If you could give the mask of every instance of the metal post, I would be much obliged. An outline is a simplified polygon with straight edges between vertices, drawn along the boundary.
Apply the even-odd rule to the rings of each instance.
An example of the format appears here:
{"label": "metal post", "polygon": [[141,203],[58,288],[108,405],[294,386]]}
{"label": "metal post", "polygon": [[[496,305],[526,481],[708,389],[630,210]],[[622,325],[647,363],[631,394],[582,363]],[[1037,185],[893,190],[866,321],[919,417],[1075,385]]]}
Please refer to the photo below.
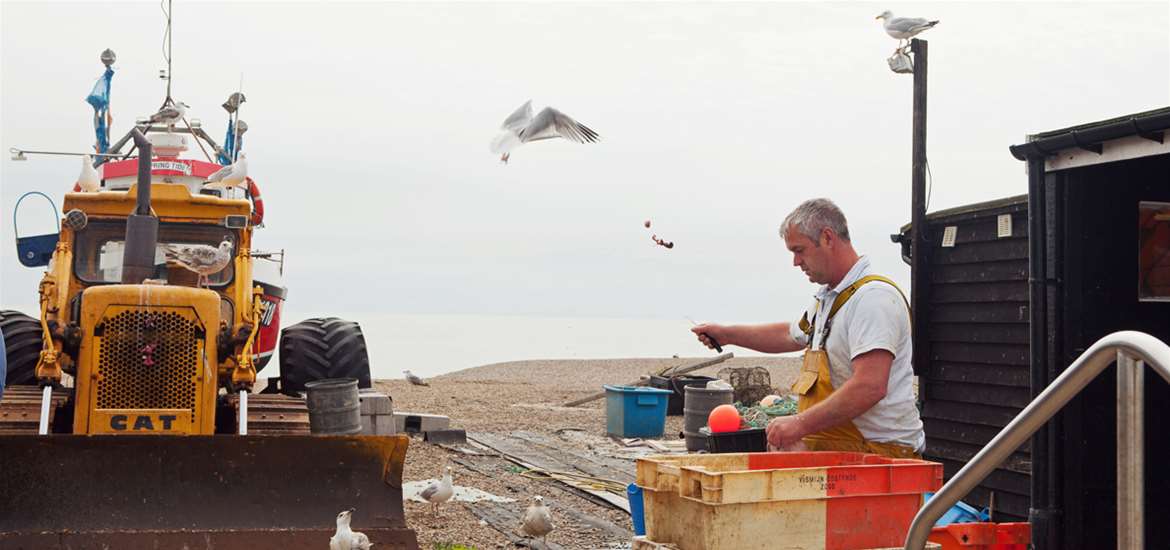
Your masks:
{"label": "metal post", "polygon": [[[925,309],[922,305],[926,303],[928,286],[927,275],[928,256],[925,244],[926,184],[927,63],[927,41],[912,39],[911,44],[913,59],[912,178],[911,247],[911,310],[920,315]],[[928,340],[923,332],[929,323],[919,315],[912,327],[912,362],[917,372],[928,364]]]}
{"label": "metal post", "polygon": [[239,435],[247,435],[248,431],[247,417],[248,399],[248,394],[247,390],[243,389],[239,393],[239,417],[238,421],[239,429]]}
{"label": "metal post", "polygon": [[1136,360],[1124,351],[1119,350],[1117,354],[1117,517],[1117,549],[1122,550],[1144,548],[1144,377],[1145,365],[1143,361]]}
{"label": "metal post", "polygon": [[49,412],[51,400],[52,387],[49,385],[43,386],[38,432],[41,435],[47,435],[48,433]]}

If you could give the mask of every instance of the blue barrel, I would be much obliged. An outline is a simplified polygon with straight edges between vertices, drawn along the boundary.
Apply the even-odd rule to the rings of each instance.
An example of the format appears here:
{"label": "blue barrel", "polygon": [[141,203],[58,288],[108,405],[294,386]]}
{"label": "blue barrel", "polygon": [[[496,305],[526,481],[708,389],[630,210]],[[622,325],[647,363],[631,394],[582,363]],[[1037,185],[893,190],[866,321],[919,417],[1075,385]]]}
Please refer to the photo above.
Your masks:
{"label": "blue barrel", "polygon": [[632,482],[627,488],[627,492],[630,511],[633,524],[634,536],[645,536],[645,530],[643,494],[642,489]]}

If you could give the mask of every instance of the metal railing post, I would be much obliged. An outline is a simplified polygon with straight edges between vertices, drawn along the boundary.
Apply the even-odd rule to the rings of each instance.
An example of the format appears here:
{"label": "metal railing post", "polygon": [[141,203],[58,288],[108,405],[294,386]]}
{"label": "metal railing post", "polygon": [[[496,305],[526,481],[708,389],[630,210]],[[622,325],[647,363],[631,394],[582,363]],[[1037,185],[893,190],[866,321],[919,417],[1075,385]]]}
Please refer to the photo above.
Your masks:
{"label": "metal railing post", "polygon": [[1123,550],[1144,548],[1144,378],[1145,362],[1136,359],[1123,350],[1118,350],[1117,355],[1117,495],[1117,549]]}

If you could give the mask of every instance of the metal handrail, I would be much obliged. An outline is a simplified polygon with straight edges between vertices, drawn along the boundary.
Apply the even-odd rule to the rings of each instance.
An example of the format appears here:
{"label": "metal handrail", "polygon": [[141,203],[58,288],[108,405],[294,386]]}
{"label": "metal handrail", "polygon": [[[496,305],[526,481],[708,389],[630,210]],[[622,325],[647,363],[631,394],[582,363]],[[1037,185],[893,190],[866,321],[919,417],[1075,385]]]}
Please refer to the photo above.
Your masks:
{"label": "metal handrail", "polygon": [[1118,549],[1143,548],[1144,509],[1143,469],[1144,465],[1143,387],[1144,363],[1148,365],[1170,384],[1170,346],[1148,334],[1134,331],[1119,331],[1101,338],[1079,357],[1021,412],[925,504],[915,517],[905,540],[904,550],[923,550],[934,523],[959,500],[966,495],[1060,410],[1103,370],[1115,361],[1118,365],[1118,479],[1117,483]]}

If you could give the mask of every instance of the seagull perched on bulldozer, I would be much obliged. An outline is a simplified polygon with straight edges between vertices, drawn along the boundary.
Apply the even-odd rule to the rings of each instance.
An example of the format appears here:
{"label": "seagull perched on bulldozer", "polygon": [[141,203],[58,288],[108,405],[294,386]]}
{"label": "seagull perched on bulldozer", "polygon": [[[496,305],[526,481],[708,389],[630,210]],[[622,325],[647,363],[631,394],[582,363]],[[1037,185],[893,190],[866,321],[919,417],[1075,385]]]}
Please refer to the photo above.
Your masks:
{"label": "seagull perched on bulldozer", "polygon": [[352,508],[348,510],[344,510],[337,515],[336,522],[336,532],[330,539],[329,550],[368,550],[373,546],[366,535],[360,532],[352,531],[350,526],[352,515],[356,510]]}
{"label": "seagull perched on bulldozer", "polygon": [[167,263],[177,265],[195,273],[199,276],[197,285],[204,289],[209,283],[209,276],[220,272],[227,266],[232,257],[232,242],[226,238],[216,247],[199,244],[167,244],[164,249]]}

